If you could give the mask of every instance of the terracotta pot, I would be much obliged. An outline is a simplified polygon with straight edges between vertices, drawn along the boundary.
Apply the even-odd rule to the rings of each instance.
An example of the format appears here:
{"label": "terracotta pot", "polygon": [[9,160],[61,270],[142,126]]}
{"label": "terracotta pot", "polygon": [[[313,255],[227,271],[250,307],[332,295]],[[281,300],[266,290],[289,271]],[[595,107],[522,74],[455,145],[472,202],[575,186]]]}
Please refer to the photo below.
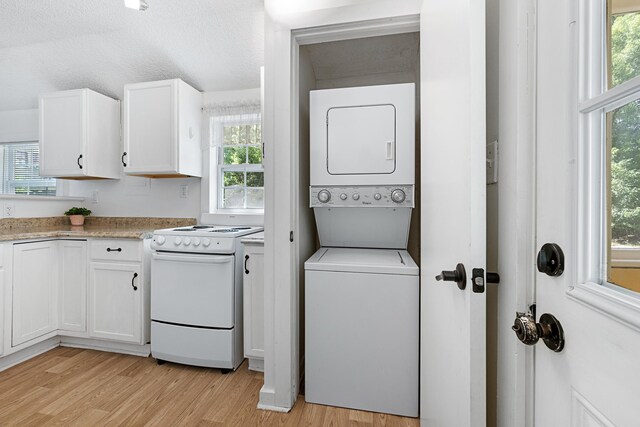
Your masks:
{"label": "terracotta pot", "polygon": [[85,218],[83,215],[69,215],[69,216],[71,223],[72,226],[81,226],[84,224]]}

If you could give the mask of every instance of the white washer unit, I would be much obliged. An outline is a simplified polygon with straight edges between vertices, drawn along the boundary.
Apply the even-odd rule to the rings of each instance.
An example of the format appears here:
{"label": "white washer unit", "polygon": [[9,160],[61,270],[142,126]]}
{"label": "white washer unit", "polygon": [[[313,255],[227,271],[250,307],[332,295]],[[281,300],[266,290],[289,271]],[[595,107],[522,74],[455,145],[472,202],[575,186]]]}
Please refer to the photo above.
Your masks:
{"label": "white washer unit", "polygon": [[415,166],[415,84],[392,85],[311,91],[310,99],[310,174],[310,205],[314,210],[321,247],[305,264],[305,399],[309,402],[409,416],[418,416],[419,342],[419,269],[406,250],[414,200]]}
{"label": "white washer unit", "polygon": [[405,250],[345,248],[321,248],[305,264],[305,334],[306,338],[305,357],[305,401],[414,417],[418,416],[419,358],[419,269]]}
{"label": "white washer unit", "polygon": [[314,208],[321,246],[327,246],[397,248],[406,249],[411,211],[414,206],[415,156],[415,84],[389,85],[312,91],[310,95],[311,120],[310,177],[310,207]]}

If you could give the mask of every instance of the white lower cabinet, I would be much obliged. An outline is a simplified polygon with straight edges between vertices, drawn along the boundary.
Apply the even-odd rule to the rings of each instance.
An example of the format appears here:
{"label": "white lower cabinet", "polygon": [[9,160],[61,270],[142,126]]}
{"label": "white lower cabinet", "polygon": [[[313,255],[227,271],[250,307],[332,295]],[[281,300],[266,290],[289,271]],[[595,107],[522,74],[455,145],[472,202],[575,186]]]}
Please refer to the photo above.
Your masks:
{"label": "white lower cabinet", "polygon": [[15,244],[13,248],[12,336],[12,347],[22,344],[51,332],[57,330],[58,276],[57,241],[36,242]]}
{"label": "white lower cabinet", "polygon": [[264,243],[244,240],[244,265],[243,294],[244,304],[243,308],[244,338],[244,355],[249,361],[249,369],[260,371],[264,371]]}
{"label": "white lower cabinet", "polygon": [[143,295],[145,291],[141,275],[141,265],[137,263],[90,262],[89,298],[90,304],[89,336],[95,338],[143,344]]}
{"label": "white lower cabinet", "polygon": [[87,242],[83,240],[60,240],[59,245],[59,269],[60,273],[59,286],[59,335],[86,336],[87,332],[87,266],[88,262],[87,253]]}

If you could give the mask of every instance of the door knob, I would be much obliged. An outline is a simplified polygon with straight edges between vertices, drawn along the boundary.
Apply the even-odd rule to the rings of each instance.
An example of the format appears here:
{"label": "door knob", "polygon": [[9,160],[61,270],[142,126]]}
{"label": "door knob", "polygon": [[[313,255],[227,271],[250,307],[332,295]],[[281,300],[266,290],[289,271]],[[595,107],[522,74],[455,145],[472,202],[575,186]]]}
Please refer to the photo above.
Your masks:
{"label": "door knob", "polygon": [[560,246],[554,243],[545,243],[539,251],[537,258],[537,265],[538,271],[554,277],[562,274],[564,270],[564,255]]}
{"label": "door knob", "polygon": [[515,320],[512,329],[520,341],[527,345],[535,345],[541,338],[547,347],[555,352],[561,352],[565,344],[563,329],[557,318],[549,313],[542,314],[537,324],[533,315],[529,313],[523,313],[517,312]]}
{"label": "door knob", "polygon": [[443,271],[438,275],[434,278],[438,281],[449,281],[456,282],[459,289],[464,290],[466,286],[466,271],[464,266],[462,263],[458,263],[455,270],[449,271]]}

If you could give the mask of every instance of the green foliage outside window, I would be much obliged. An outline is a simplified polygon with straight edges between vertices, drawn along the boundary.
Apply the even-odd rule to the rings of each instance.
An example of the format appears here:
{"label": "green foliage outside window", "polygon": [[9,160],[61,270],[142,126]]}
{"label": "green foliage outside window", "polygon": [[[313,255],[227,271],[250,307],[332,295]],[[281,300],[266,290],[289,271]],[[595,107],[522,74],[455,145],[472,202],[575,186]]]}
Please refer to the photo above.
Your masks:
{"label": "green foliage outside window", "polygon": [[[620,107],[610,113],[611,135],[611,237],[613,245],[640,246],[640,99]],[[640,75],[640,12],[613,16],[611,31],[611,81],[612,87]]]}

